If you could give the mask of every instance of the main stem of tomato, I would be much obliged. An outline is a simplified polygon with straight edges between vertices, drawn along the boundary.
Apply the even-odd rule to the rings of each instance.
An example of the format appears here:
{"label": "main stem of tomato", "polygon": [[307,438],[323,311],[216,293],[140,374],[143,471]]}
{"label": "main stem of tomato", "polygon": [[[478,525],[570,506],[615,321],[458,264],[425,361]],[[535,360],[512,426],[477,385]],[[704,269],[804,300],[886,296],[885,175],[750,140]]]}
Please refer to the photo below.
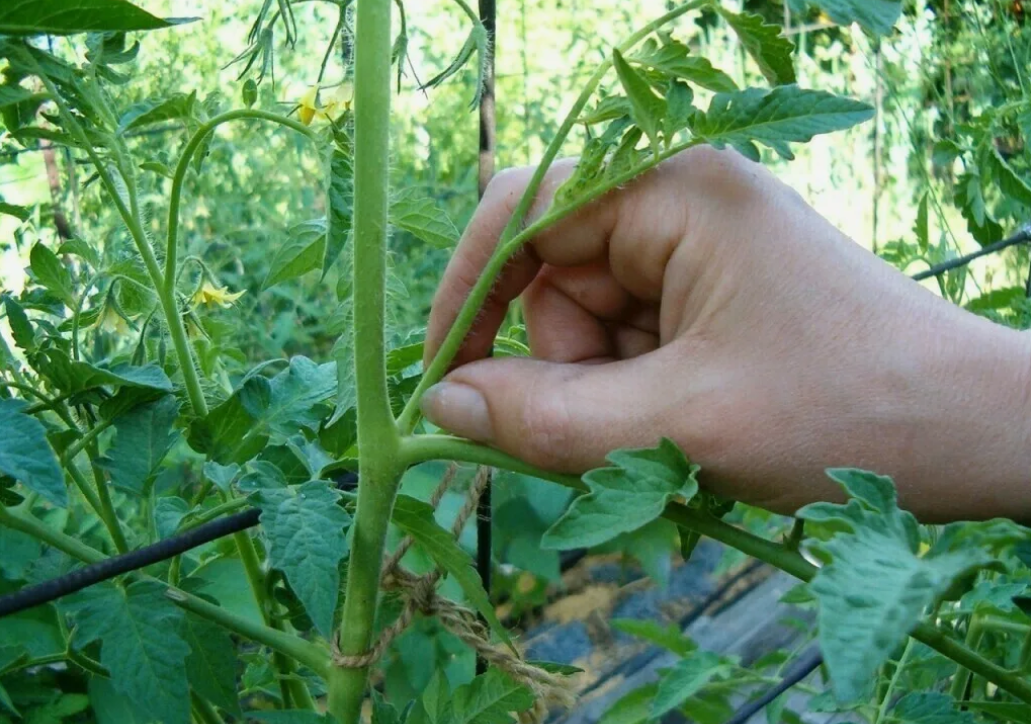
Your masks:
{"label": "main stem of tomato", "polygon": [[[346,657],[365,653],[372,645],[384,548],[389,519],[403,467],[398,454],[400,439],[389,402],[385,364],[384,316],[389,189],[389,150],[391,87],[391,0],[357,0],[354,107],[355,111],[354,242],[354,342],[360,479],[342,620],[337,637],[340,650]],[[333,666],[328,675],[328,710],[340,724],[358,724],[368,678],[368,667]]]}
{"label": "main stem of tomato", "polygon": [[[519,248],[537,233],[612,189],[649,169],[661,161],[698,142],[693,141],[673,147],[644,165],[597,189],[576,202],[548,214],[538,222],[521,231],[545,175],[557,156],[580,115],[611,66],[611,60],[605,60],[591,75],[548,146],[500,238],[496,249],[460,311],[448,334],[397,421],[402,433],[407,434],[413,430],[418,418],[419,401],[426,390],[442,378],[451,364],[504,265]],[[686,13],[710,4],[712,0],[693,0],[668,12],[637,31],[619,46],[620,52],[626,52],[653,32]]]}

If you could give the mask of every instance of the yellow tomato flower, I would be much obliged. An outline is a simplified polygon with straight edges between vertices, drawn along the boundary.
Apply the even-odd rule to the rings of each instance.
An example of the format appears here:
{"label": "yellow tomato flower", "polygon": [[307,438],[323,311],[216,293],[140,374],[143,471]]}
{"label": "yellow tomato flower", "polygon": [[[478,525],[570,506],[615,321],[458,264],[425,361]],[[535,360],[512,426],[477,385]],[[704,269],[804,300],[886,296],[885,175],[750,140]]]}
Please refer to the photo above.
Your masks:
{"label": "yellow tomato flower", "polygon": [[319,88],[316,84],[308,90],[300,100],[299,117],[303,124],[309,125],[318,113],[317,100]]}
{"label": "yellow tomato flower", "polygon": [[305,125],[310,125],[315,119],[330,121],[351,107],[353,99],[353,86],[348,81],[334,88],[326,97],[324,106],[319,106],[319,93],[320,89],[318,85],[312,86],[299,101],[299,119]]}
{"label": "yellow tomato flower", "polygon": [[209,281],[205,281],[202,286],[193,296],[193,303],[196,305],[206,304],[210,306],[220,305],[224,308],[227,308],[244,294],[244,291],[236,292],[229,292],[226,287],[216,287]]}
{"label": "yellow tomato flower", "polygon": [[107,303],[96,325],[101,331],[114,334],[126,334],[130,331],[125,319],[115,310],[112,304]]}
{"label": "yellow tomato flower", "polygon": [[332,90],[328,95],[324,109],[324,115],[328,120],[338,116],[343,112],[350,109],[353,99],[353,85],[349,82],[344,82]]}

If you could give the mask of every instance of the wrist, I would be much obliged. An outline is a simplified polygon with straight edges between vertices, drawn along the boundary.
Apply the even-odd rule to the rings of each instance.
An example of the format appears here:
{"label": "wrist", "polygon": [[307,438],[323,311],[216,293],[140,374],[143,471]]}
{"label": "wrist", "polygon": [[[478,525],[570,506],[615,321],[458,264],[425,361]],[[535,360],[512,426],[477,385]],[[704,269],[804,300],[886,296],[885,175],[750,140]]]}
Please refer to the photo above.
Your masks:
{"label": "wrist", "polygon": [[910,388],[896,400],[896,421],[891,443],[901,504],[915,512],[924,522],[1001,517],[1031,520],[1031,333],[1013,330],[953,307],[934,324],[922,325],[912,352],[915,364],[908,366]]}

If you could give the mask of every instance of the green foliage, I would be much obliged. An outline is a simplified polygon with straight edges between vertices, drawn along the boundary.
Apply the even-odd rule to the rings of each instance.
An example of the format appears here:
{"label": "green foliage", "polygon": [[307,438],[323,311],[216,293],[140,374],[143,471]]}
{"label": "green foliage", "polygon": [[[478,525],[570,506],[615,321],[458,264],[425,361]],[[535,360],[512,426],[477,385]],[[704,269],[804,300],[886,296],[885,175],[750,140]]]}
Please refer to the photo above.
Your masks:
{"label": "green foliage", "polygon": [[349,552],[345,532],[352,519],[338,503],[341,496],[323,481],[314,480],[298,486],[262,487],[251,496],[261,510],[261,521],[268,544],[269,564],[282,571],[320,633],[328,637],[331,633],[339,588],[338,565]]}
{"label": "green foliage", "polygon": [[701,139],[717,147],[732,146],[744,155],[758,161],[760,155],[754,143],[766,145],[786,159],[794,158],[789,145],[792,142],[807,142],[815,135],[844,129],[867,120],[873,116],[873,109],[867,104],[818,91],[804,90],[793,84],[776,87],[770,90],[752,89],[715,95],[706,114],[697,114],[691,129]]}
{"label": "green foliage", "polygon": [[[839,702],[855,701],[865,695],[874,675],[934,602],[959,578],[992,562],[992,558],[977,550],[946,551],[919,556],[920,534],[915,517],[897,507],[895,488],[890,479],[860,470],[836,469],[827,472],[851,498],[846,505],[813,503],[797,513],[805,521],[822,525],[835,532],[830,540],[819,545],[820,552],[830,558],[808,585],[819,606],[820,645]],[[865,581],[857,588],[855,581]]]}
{"label": "green foliage", "polygon": [[690,500],[699,491],[696,476],[700,467],[689,462],[680,449],[670,440],[664,438],[656,448],[628,451],[616,450],[606,457],[615,465],[589,471],[582,477],[592,492],[574,500],[568,511],[543,535],[542,546],[546,548],[565,549],[593,546],[609,540],[621,533],[632,532],[661,516],[667,504],[676,498]]}
{"label": "green foliage", "polygon": [[898,0],[808,0],[808,2],[824,10],[834,22],[845,25],[857,22],[867,31],[876,35],[886,35],[890,33],[902,12],[902,3]]}
{"label": "green foliage", "polygon": [[61,470],[56,457],[46,438],[46,430],[36,419],[24,413],[25,403],[17,399],[0,400],[0,426],[5,431],[0,443],[0,472],[23,483],[31,490],[38,493],[56,505],[63,507],[67,506],[68,499]]}
{"label": "green foliage", "polygon": [[119,32],[162,29],[186,21],[185,19],[160,19],[124,0],[10,0],[0,11],[0,34],[21,35],[53,34],[58,35],[88,32]]}
{"label": "green foliage", "polygon": [[180,635],[184,613],[173,605],[164,595],[164,586],[157,582],[139,581],[123,587],[105,583],[85,591],[73,604],[73,614],[77,624],[76,641],[79,646],[100,640],[100,662],[112,675],[115,688],[151,717],[170,724],[189,722],[189,702],[185,662],[190,653],[190,648]]}
{"label": "green foliage", "polygon": [[448,573],[458,582],[470,604],[481,614],[495,632],[511,647],[510,638],[500,622],[485,590],[473,567],[471,558],[459,548],[453,537],[437,525],[433,517],[433,509],[428,504],[405,495],[399,495],[394,506],[392,521],[409,536],[429,555],[440,568]]}

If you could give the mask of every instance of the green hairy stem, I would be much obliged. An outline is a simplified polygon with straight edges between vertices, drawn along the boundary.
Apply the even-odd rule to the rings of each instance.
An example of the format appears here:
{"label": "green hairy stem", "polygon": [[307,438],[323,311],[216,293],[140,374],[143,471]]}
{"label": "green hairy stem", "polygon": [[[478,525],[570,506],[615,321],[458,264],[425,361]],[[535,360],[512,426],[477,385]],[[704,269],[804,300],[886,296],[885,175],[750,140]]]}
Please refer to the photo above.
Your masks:
{"label": "green hairy stem", "polygon": [[[391,0],[358,0],[355,61],[354,266],[354,338],[358,433],[360,455],[359,488],[343,614],[338,637],[339,649],[344,656],[362,654],[370,648],[377,607],[382,559],[390,514],[402,470],[396,452],[400,440],[390,405],[386,380],[384,332],[387,224],[389,197],[389,144],[392,73]],[[333,667],[328,680],[328,709],[341,724],[357,724],[368,678],[368,667]]]}

